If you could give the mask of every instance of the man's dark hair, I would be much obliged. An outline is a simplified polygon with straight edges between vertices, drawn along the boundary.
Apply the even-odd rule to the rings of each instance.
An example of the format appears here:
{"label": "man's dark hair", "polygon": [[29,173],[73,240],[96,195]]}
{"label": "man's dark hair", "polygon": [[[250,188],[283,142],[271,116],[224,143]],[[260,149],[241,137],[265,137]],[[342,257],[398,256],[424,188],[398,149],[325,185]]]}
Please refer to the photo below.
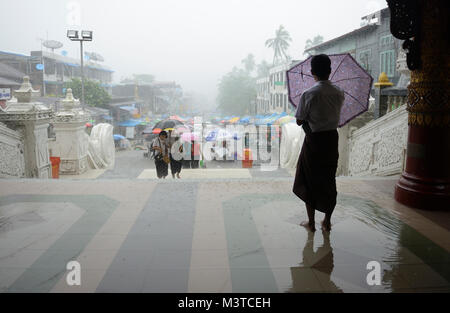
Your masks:
{"label": "man's dark hair", "polygon": [[168,135],[166,131],[162,131],[159,133],[159,137],[163,136],[163,135],[167,137]]}
{"label": "man's dark hair", "polygon": [[320,54],[312,57],[311,62],[311,72],[312,74],[317,76],[320,80],[326,80],[328,79],[331,72],[331,61],[329,57],[325,54]]}

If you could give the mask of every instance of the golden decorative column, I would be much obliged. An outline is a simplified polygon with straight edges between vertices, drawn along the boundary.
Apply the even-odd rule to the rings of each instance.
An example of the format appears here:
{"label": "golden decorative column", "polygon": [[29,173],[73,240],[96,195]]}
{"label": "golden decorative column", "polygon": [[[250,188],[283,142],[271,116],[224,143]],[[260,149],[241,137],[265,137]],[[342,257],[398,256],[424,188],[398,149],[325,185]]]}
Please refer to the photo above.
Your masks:
{"label": "golden decorative column", "polygon": [[408,87],[407,109],[409,113],[408,118],[409,129],[408,134],[406,168],[396,187],[395,194],[396,200],[409,206],[428,210],[441,209],[450,211],[450,105],[449,100],[450,80],[449,69],[450,65],[448,31],[449,12],[447,0],[418,0],[418,4],[420,9],[418,13],[419,33],[415,39],[418,43],[420,60],[420,66],[411,72],[411,81]]}

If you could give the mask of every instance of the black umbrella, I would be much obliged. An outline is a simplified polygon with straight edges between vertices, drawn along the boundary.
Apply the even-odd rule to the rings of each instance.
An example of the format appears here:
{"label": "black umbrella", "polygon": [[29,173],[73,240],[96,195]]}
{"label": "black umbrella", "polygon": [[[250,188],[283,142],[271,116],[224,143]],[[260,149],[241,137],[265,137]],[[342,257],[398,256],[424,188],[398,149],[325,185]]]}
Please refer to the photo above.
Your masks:
{"label": "black umbrella", "polygon": [[184,124],[180,121],[171,119],[167,119],[162,121],[161,121],[156,124],[153,128],[153,129],[158,128],[162,130],[166,129],[167,128],[173,128],[178,125],[182,125]]}
{"label": "black umbrella", "polygon": [[153,132],[153,128],[150,124],[150,126],[148,126],[143,130],[142,134],[152,134]]}

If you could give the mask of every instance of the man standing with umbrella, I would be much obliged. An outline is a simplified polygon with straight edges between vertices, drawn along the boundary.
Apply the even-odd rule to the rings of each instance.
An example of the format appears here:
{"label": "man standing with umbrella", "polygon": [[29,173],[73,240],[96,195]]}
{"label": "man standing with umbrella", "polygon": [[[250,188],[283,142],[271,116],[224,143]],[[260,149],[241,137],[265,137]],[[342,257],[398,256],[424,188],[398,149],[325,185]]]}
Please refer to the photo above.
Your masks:
{"label": "man standing with umbrella", "polygon": [[331,217],[336,204],[337,191],[335,178],[338,162],[338,134],[337,129],[339,125],[341,109],[345,99],[343,91],[328,80],[331,72],[331,61],[327,55],[322,54],[314,56],[311,60],[311,73],[316,81],[315,85],[302,93],[295,117],[299,126],[303,126],[306,134],[297,166],[296,174],[293,188],[293,192],[306,203],[308,221],[302,222],[301,225],[315,232],[315,209],[326,214],[322,224],[322,228],[327,231],[331,231]]}

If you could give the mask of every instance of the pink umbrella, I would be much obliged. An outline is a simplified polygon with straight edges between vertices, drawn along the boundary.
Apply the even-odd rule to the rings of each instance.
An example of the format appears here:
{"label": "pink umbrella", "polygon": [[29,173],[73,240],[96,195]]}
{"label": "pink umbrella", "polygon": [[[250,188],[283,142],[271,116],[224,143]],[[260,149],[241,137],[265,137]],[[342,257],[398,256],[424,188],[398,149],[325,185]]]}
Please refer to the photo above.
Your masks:
{"label": "pink umbrella", "polygon": [[175,127],[176,131],[179,133],[190,132],[190,129],[187,127],[183,125],[179,125]]}
{"label": "pink umbrella", "polygon": [[196,133],[186,132],[182,134],[181,137],[184,141],[192,141],[196,140],[195,141],[199,140],[199,136]]}

